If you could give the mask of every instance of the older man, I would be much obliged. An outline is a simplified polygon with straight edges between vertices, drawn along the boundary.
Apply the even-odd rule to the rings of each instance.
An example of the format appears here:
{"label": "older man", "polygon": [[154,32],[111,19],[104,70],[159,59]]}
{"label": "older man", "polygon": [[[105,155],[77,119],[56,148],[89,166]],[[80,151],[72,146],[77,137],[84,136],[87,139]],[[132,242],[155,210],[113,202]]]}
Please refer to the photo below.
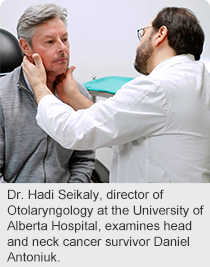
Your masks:
{"label": "older man", "polygon": [[[37,124],[35,119],[37,107],[33,91],[23,72],[22,68],[19,67],[2,79],[1,80],[0,87],[0,175],[1,181],[12,183],[57,183],[90,182],[91,175],[94,168],[95,156],[94,151],[80,151],[65,149],[44,132]],[[34,5],[28,8],[20,18],[17,26],[17,30],[20,46],[23,52],[32,63],[33,61],[32,56],[36,51],[41,57],[43,62],[46,75],[46,83],[53,95],[57,95],[56,90],[56,85],[59,78],[67,71],[69,62],[69,44],[68,33],[66,28],[67,20],[67,10],[53,4],[46,4],[44,5]],[[77,83],[80,91],[85,97],[89,97],[87,91],[81,84]]]}
{"label": "older man", "polygon": [[[66,148],[83,149],[96,148],[106,146],[113,146],[113,161],[110,180],[114,182],[210,182],[210,76],[203,63],[198,61],[203,50],[204,34],[197,19],[191,11],[181,8],[165,8],[145,27],[138,30],[139,44],[136,55],[135,68],[143,75],[133,80],[122,87],[115,96],[103,102],[92,103],[81,95],[72,76],[73,67],[70,68],[66,77],[58,85],[59,96],[69,105],[64,104],[55,98],[47,88],[41,60],[38,55],[34,55],[36,67],[24,58],[24,67],[35,93],[38,104],[37,120],[39,125],[56,140]],[[34,78],[33,73],[40,74]]]}

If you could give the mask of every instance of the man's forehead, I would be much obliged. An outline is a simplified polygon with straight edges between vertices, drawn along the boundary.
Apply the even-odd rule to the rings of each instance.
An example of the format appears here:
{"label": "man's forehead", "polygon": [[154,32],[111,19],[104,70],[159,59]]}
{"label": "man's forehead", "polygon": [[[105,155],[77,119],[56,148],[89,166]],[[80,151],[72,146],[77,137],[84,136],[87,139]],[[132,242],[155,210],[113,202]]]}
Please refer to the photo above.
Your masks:
{"label": "man's forehead", "polygon": [[42,30],[46,28],[47,29],[54,29],[61,28],[61,27],[66,29],[66,26],[63,21],[59,18],[54,18],[42,23],[42,24],[36,26],[36,28],[38,28],[42,29]]}
{"label": "man's forehead", "polygon": [[58,34],[63,36],[68,35],[68,33],[65,24],[59,19],[52,19],[54,20],[50,20],[42,24],[37,26],[36,28],[35,35],[38,34],[40,37],[49,36],[47,37],[51,36],[58,35]]}
{"label": "man's forehead", "polygon": [[[47,38],[51,38],[55,37],[55,34],[46,34],[48,33],[42,35],[42,36]],[[68,32],[65,32],[60,35],[63,37],[68,36]],[[56,33],[56,35],[57,35],[57,34]]]}

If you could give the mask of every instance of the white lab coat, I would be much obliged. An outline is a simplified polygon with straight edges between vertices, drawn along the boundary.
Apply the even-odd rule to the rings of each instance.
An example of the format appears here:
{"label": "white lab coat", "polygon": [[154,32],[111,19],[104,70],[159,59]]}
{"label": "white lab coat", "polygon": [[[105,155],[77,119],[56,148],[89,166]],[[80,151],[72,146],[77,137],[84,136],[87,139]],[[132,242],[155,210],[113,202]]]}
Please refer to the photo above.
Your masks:
{"label": "white lab coat", "polygon": [[161,63],[147,76],[141,76],[124,85],[114,96],[104,101],[99,101],[88,109],[75,112],[72,108],[64,104],[53,96],[45,96],[38,105],[37,122],[43,129],[64,147],[78,150],[99,148],[109,146],[113,147],[110,182],[163,182],[210,182],[210,76],[202,62],[195,61],[193,55],[180,55],[168,59]]}

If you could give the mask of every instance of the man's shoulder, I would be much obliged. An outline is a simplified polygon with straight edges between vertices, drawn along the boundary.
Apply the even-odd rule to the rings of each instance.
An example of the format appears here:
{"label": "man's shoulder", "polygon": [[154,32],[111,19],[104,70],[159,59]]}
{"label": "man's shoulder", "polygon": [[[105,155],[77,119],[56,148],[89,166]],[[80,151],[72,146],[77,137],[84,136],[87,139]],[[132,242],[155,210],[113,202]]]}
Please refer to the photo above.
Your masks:
{"label": "man's shoulder", "polygon": [[20,76],[20,73],[21,67],[19,67],[15,69],[11,72],[0,78],[0,94],[1,94],[8,90],[11,90],[13,86],[17,84]]}

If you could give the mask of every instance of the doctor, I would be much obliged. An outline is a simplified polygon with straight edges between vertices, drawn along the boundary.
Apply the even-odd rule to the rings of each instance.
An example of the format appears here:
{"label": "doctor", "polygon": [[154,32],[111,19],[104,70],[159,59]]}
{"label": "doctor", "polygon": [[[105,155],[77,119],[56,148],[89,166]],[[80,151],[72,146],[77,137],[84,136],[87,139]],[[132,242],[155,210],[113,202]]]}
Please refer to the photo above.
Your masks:
{"label": "doctor", "polygon": [[81,95],[78,90],[72,74],[74,67],[70,67],[66,76],[62,76],[58,82],[57,89],[60,98],[65,104],[56,98],[47,88],[44,69],[40,58],[38,54],[33,55],[35,66],[25,58],[23,65],[24,71],[34,91],[38,105],[37,122],[49,135],[66,148],[77,149],[94,149],[109,146],[113,147],[111,174],[110,182],[141,182],[174,183],[185,182],[189,183],[198,182],[210,182],[210,76],[203,63],[199,61],[203,48],[204,34],[195,16],[188,9],[168,7],[162,10],[146,27],[138,30],[139,44],[136,55],[135,66],[136,70],[143,74],[139,77],[124,85],[114,96],[104,101],[100,101],[95,104]]}

